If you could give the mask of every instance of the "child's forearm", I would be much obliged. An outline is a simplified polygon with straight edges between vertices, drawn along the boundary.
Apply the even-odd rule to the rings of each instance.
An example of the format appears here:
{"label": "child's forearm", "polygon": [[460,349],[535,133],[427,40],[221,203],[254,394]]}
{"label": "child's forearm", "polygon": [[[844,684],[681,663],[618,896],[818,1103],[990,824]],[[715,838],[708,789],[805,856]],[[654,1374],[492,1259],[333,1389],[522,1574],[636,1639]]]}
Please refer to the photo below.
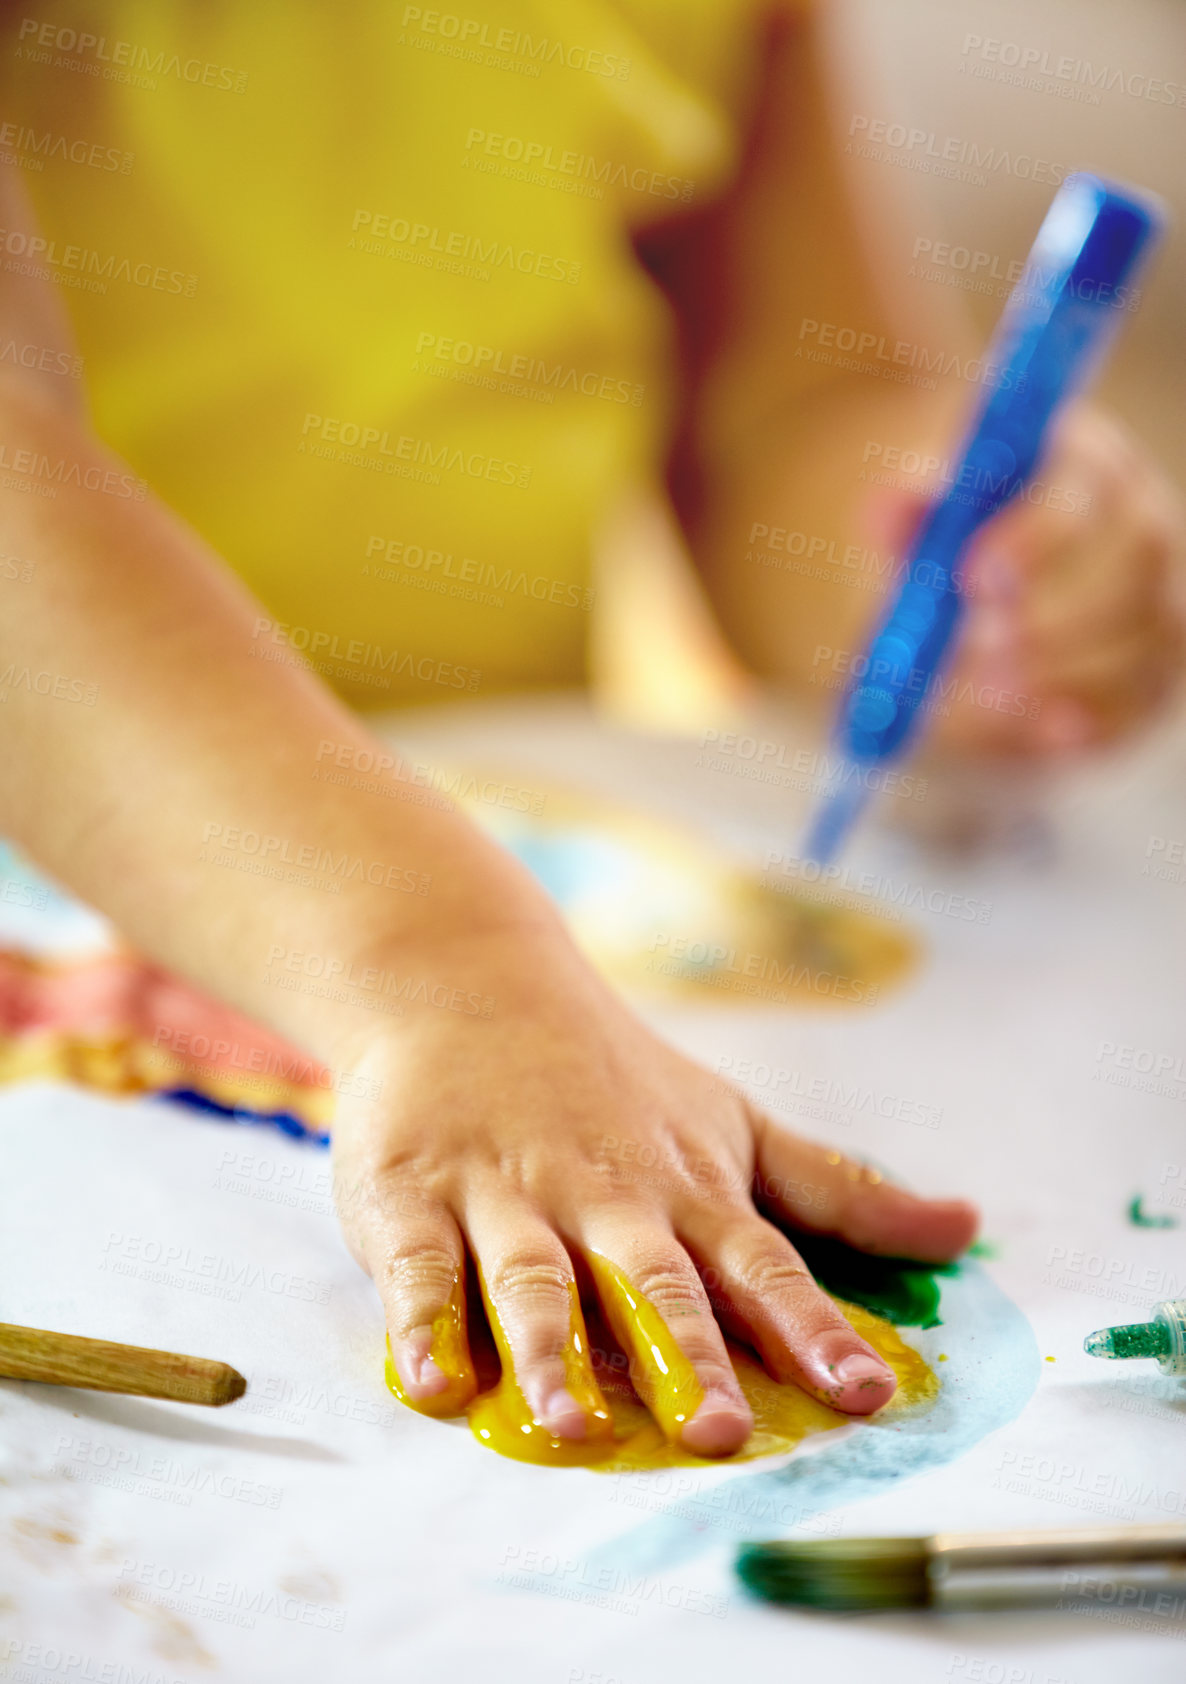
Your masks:
{"label": "child's forearm", "polygon": [[846,155],[851,114],[872,109],[852,49],[834,43],[823,8],[808,6],[799,17],[783,18],[769,45],[742,168],[726,199],[668,238],[658,261],[679,319],[688,373],[688,404],[674,473],[688,536],[717,611],[739,654],[759,672],[814,694],[808,683],[817,645],[852,646],[876,607],[884,555],[867,559],[860,589],[852,587],[851,551],[878,546],[866,518],[869,446],[921,451],[946,447],[976,387],[941,379],[936,390],[900,382],[902,360],[933,364],[971,353],[968,322],[948,290],[924,287],[909,275],[920,219],[910,209],[910,185],[897,170]]}
{"label": "child's forearm", "polygon": [[11,461],[22,449],[70,468],[52,501],[15,486],[0,489],[0,546],[21,564],[0,582],[0,698],[5,739],[0,825],[53,874],[105,913],[146,953],[333,1063],[375,1015],[276,985],[292,952],[305,953],[302,971],[328,979],[403,955],[423,967],[458,933],[554,916],[524,873],[455,812],[321,781],[325,768],[381,746],[316,677],[260,630],[265,613],[193,533],[158,503],[121,496],[123,470],[63,407],[21,388],[0,391],[0,435]]}
{"label": "child's forearm", "polygon": [[860,651],[894,577],[901,545],[897,534],[879,530],[873,515],[877,493],[876,455],[885,449],[942,457],[952,428],[946,407],[888,391],[860,392],[838,382],[787,408],[719,476],[697,535],[696,556],[719,616],[734,645],[754,670],[830,711],[836,695],[819,681],[836,670],[829,662]]}

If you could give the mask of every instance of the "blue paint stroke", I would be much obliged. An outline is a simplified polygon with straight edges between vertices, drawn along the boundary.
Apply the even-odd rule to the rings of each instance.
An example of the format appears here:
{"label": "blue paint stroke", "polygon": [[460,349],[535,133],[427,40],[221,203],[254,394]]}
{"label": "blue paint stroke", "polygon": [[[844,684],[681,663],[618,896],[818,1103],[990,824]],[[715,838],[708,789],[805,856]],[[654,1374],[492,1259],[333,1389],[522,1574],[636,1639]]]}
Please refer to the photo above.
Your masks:
{"label": "blue paint stroke", "polygon": [[[881,1494],[913,1477],[954,1461],[987,1435],[1017,1417],[1036,1388],[1042,1360],[1028,1321],[976,1263],[964,1262],[957,1276],[942,1281],[943,1326],[907,1336],[943,1380],[936,1402],[920,1412],[874,1419],[836,1437],[820,1439],[772,1470],[721,1479],[697,1469],[672,1469],[657,1475],[625,1476],[616,1500],[650,1508],[669,1491],[676,1495],[659,1515],[598,1549],[588,1566],[635,1573],[663,1571],[717,1545],[761,1539],[800,1527],[810,1535],[832,1530],[818,1523],[828,1512]],[[937,1367],[940,1351],[948,1360]]]}
{"label": "blue paint stroke", "polygon": [[202,1113],[213,1119],[244,1125],[274,1127],[289,1138],[305,1141],[319,1147],[329,1147],[330,1133],[309,1128],[296,1114],[288,1112],[263,1112],[239,1105],[231,1106],[223,1104],[196,1090],[187,1088],[177,1088],[158,1092],[153,1098],[173,1102]]}

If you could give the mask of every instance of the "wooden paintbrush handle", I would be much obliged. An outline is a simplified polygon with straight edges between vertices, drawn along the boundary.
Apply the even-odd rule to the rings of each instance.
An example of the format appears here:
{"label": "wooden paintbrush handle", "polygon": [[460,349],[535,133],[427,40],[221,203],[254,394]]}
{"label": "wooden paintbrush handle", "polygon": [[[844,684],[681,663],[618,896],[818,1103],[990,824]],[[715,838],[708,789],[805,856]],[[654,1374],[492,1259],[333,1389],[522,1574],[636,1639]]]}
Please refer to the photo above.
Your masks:
{"label": "wooden paintbrush handle", "polygon": [[247,1381],[226,1363],[180,1354],[0,1323],[0,1376],[214,1406],[231,1402],[244,1394]]}

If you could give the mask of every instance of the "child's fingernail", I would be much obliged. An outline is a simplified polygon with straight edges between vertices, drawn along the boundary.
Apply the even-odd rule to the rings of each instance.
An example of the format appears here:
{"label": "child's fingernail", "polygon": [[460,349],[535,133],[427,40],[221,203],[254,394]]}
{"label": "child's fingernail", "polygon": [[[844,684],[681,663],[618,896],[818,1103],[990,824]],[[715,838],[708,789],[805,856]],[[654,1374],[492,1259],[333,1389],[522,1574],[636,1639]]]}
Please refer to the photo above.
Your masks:
{"label": "child's fingernail", "polygon": [[559,1389],[546,1399],[538,1417],[539,1422],[555,1437],[563,1439],[580,1440],[587,1436],[588,1424],[586,1413],[571,1393],[564,1389]]}
{"label": "child's fingernail", "polygon": [[968,593],[986,602],[1003,603],[1013,600],[1016,596],[1017,584],[1015,573],[1005,556],[995,553],[987,553],[978,558],[972,578],[974,587]]}
{"label": "child's fingernail", "polygon": [[421,1355],[414,1341],[411,1348],[405,1347],[398,1357],[392,1352],[392,1360],[399,1382],[411,1403],[426,1402],[446,1391],[450,1379],[430,1356]]}
{"label": "child's fingernail", "polygon": [[432,1357],[426,1357],[420,1362],[417,1383],[422,1394],[428,1396],[435,1395],[445,1389],[449,1382],[448,1377]]}
{"label": "child's fingernail", "polygon": [[1057,749],[1078,747],[1089,741],[1093,734],[1094,728],[1091,713],[1079,703],[1063,699],[1044,703],[1039,716],[1038,732],[1045,746]]}
{"label": "child's fingernail", "polygon": [[853,1349],[851,1334],[837,1329],[821,1335],[811,1350],[815,1375],[814,1383],[833,1405],[850,1413],[865,1414],[880,1408],[892,1396],[897,1384],[896,1376],[887,1363],[871,1349]]}
{"label": "child's fingernail", "polygon": [[993,604],[981,608],[974,617],[969,627],[969,642],[982,653],[998,654],[1008,649],[1015,641],[1015,627],[1013,618],[1003,607]]}
{"label": "child's fingernail", "polygon": [[879,1358],[861,1353],[856,1353],[843,1359],[835,1365],[834,1374],[836,1379],[845,1385],[869,1381],[879,1384],[894,1383],[895,1377],[886,1364]]}
{"label": "child's fingernail", "polygon": [[702,1455],[724,1455],[739,1449],[752,1430],[752,1417],[746,1405],[727,1394],[709,1393],[703,1400],[692,1419],[682,1428],[681,1437],[684,1447]]}

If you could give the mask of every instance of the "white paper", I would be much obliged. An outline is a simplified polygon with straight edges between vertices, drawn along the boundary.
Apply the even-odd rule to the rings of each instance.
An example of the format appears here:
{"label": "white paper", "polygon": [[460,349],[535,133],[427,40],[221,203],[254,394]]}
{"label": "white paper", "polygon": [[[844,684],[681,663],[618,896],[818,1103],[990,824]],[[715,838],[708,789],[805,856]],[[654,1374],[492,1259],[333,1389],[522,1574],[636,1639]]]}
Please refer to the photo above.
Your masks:
{"label": "white paper", "polygon": [[[46,1084],[1,1092],[3,1320],[220,1357],[249,1377],[247,1398],[222,1411],[0,1381],[0,1677],[45,1681],[240,1678],[253,1684],[475,1677],[518,1684],[624,1684],[737,1676],[895,1680],[905,1684],[1108,1684],[1127,1675],[1149,1684],[1186,1675],[1186,1623],[1065,1613],[840,1618],[798,1614],[748,1601],[730,1570],[747,1519],[710,1492],[764,1475],[760,1464],[715,1472],[698,1493],[641,1480],[512,1464],[482,1449],[464,1427],[420,1419],[394,1402],[381,1381],[383,1327],[374,1291],[346,1253],[329,1206],[325,1154],[267,1131],[220,1124],[154,1101],[116,1102]],[[833,1103],[825,1121],[808,1094],[756,1092],[788,1124],[873,1157],[919,1190],[975,1195],[1000,1258],[983,1265],[981,1310],[945,1300],[945,1327],[917,1338],[953,1352],[950,1384],[975,1383],[977,1399],[1014,1389],[1019,1412],[957,1457],[807,1515],[808,1475],[793,1484],[806,1535],[1186,1520],[1186,1386],[1085,1357],[1083,1335],[1186,1290],[1186,1229],[1133,1228],[1125,1214],[1134,1193],[1186,1220],[1186,1080],[1182,1080],[1186,883],[1144,874],[1152,838],[1186,838],[1183,742],[1168,731],[1141,754],[1050,794],[1046,854],[944,866],[873,830],[853,842],[854,865],[991,904],[986,923],[935,912],[911,915],[931,950],[916,979],[876,1009],[820,1013],[715,1006],[649,1009],[667,1035],[708,1064],[744,1056],[939,1112],[936,1128]],[[701,818],[754,857],[786,835],[798,795],[696,767],[696,746],[635,744],[594,729],[581,709],[549,706],[404,722],[401,741],[438,760],[464,742],[505,767],[574,776]],[[861,1427],[807,1445],[802,1463],[859,1454]],[[1033,1330],[997,1331],[992,1305],[1016,1305]],[[1164,1065],[1156,1092],[1137,1087],[1145,1052]],[[753,1515],[750,1536],[787,1532]]]}

